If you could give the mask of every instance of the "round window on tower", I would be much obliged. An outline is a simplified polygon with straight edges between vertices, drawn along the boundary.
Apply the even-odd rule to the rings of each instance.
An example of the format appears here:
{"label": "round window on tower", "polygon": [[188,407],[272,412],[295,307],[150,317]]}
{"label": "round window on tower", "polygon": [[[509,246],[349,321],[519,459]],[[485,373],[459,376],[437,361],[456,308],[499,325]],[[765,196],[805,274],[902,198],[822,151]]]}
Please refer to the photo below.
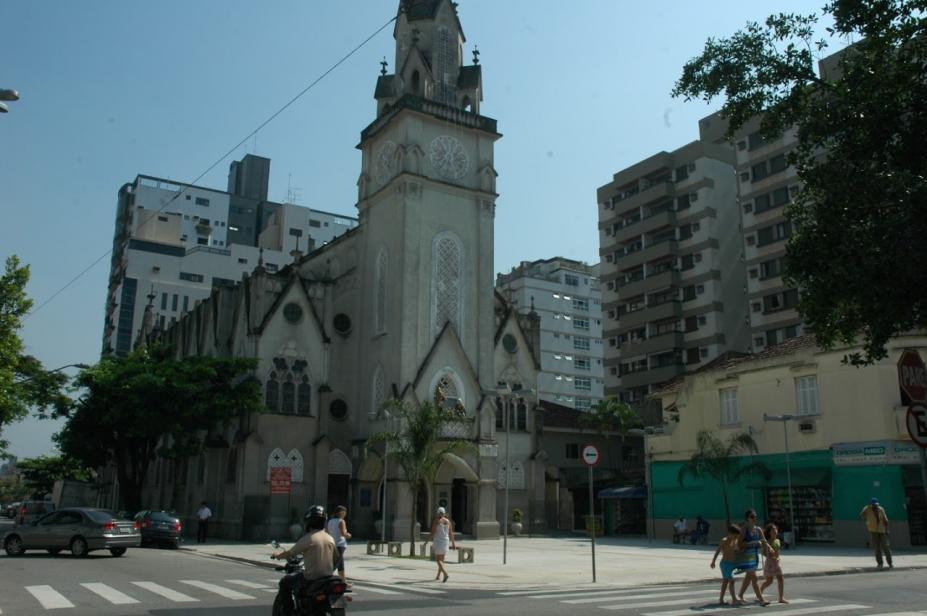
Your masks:
{"label": "round window on tower", "polygon": [[299,322],[302,319],[303,311],[301,307],[296,303],[292,302],[285,305],[283,311],[284,316],[287,321],[294,324]]}
{"label": "round window on tower", "polygon": [[339,313],[334,316],[333,323],[334,330],[339,334],[344,336],[348,335],[351,331],[352,324],[349,316],[343,313]]}
{"label": "round window on tower", "polygon": [[345,401],[341,399],[334,399],[330,405],[330,413],[333,419],[341,422],[347,418],[348,411],[348,407]]}
{"label": "round window on tower", "polygon": [[514,354],[518,349],[518,344],[516,339],[514,335],[510,334],[505,334],[502,339],[502,344],[504,349],[509,353]]}

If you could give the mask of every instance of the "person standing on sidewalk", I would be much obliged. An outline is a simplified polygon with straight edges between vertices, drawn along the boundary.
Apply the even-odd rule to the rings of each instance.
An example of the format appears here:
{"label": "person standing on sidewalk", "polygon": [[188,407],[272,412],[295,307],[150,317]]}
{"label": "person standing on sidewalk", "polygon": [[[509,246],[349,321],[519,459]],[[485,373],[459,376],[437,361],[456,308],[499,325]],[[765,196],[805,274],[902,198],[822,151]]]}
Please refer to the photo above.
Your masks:
{"label": "person standing on sidewalk", "polygon": [[210,509],[207,505],[206,501],[203,501],[196,514],[198,524],[197,531],[197,542],[198,544],[206,542],[208,521],[212,517],[212,513]]}
{"label": "person standing on sidewalk", "polygon": [[859,517],[865,520],[870,537],[870,542],[873,548],[876,561],[879,569],[883,569],[883,551],[889,568],[893,568],[892,556],[889,541],[889,534],[887,514],[877,498],[873,497],[870,502],[860,513]]}
{"label": "person standing on sidewalk", "polygon": [[338,561],[337,568],[340,578],[346,582],[346,576],[344,558],[347,546],[347,540],[351,539],[352,535],[347,529],[345,520],[347,509],[344,505],[340,505],[335,508],[333,516],[329,519],[326,525],[326,531],[334,539],[338,555]]}

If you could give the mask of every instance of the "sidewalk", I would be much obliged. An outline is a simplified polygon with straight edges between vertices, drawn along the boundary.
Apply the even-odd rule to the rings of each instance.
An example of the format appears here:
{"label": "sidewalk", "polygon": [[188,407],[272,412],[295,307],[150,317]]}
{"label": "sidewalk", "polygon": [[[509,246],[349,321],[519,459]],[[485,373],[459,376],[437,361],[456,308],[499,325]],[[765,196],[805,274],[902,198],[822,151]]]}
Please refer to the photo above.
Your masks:
{"label": "sidewalk", "polygon": [[[474,564],[457,564],[457,552],[448,552],[449,583],[456,587],[493,590],[591,586],[592,578],[590,541],[586,536],[560,538],[534,537],[510,537],[508,541],[507,564],[503,565],[503,540],[466,541],[460,544],[474,549]],[[709,567],[714,550],[713,546],[680,546],[661,541],[650,543],[645,539],[601,538],[595,542],[597,585],[630,586],[720,580],[720,572]],[[366,554],[366,542],[356,541],[349,544],[346,560],[348,579],[390,585],[435,583],[436,566],[432,561]],[[875,560],[870,550],[819,546],[799,546],[798,550],[787,550],[782,552],[782,565],[787,577],[836,574],[875,570]],[[268,558],[273,551],[270,545],[217,540],[203,545],[185,544],[182,548],[204,555],[227,558],[268,567],[281,564]],[[895,552],[895,569],[927,568],[927,552]],[[407,541],[402,547],[406,555],[410,546]]]}

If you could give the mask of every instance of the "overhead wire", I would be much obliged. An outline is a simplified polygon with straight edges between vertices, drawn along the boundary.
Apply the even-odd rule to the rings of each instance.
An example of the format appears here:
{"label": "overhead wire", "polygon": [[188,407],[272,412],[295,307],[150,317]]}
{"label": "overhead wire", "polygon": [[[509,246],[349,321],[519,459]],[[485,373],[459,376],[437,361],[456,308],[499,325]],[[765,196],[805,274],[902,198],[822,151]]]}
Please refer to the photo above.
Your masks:
{"label": "overhead wire", "polygon": [[[283,112],[362,48],[397,19],[398,15],[390,19],[351,50],[293,97],[220,157],[188,184],[184,184],[182,189],[160,207],[154,214],[162,212],[166,207],[178,199],[200,180],[231,155],[246,142],[276,118]],[[112,254],[112,248],[110,248],[72,278],[50,296],[29,312],[26,317],[32,316],[53,300],[92,269],[101,261]],[[136,227],[136,233],[156,216],[151,216]]]}

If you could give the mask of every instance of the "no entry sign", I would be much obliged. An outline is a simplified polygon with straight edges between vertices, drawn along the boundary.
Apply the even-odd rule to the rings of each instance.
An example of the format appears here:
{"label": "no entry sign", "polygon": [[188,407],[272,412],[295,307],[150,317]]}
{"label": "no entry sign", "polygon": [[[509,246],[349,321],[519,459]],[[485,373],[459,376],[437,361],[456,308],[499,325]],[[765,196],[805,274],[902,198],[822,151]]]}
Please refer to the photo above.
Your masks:
{"label": "no entry sign", "polygon": [[581,453],[583,462],[588,466],[591,467],[598,465],[600,458],[600,454],[598,450],[595,446],[590,444],[584,446]]}

